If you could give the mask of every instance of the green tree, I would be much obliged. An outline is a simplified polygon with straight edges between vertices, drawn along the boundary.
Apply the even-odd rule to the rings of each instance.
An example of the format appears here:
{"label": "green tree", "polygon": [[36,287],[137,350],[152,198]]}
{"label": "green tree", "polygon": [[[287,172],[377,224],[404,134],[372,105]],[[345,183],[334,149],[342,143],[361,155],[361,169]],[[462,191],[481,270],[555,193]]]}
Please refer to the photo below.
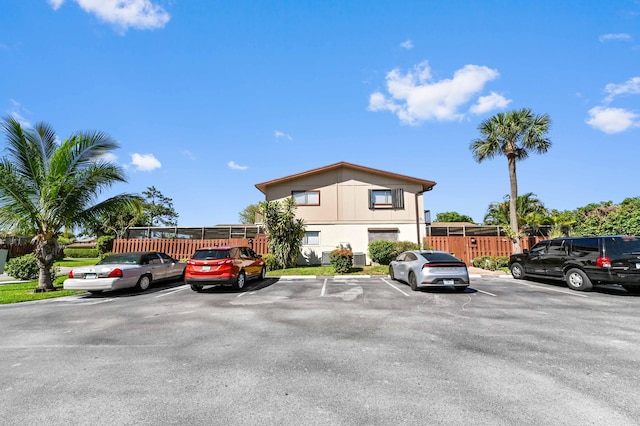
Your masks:
{"label": "green tree", "polygon": [[145,226],[145,220],[142,209],[142,199],[138,198],[129,208],[111,212],[106,212],[98,217],[92,219],[83,225],[83,230],[82,234],[86,236],[94,236],[98,237],[105,236],[112,236],[116,238],[122,238],[130,227],[135,226]]}
{"label": "green tree", "polygon": [[593,203],[575,210],[574,214],[575,222],[572,228],[575,235],[640,235],[640,197],[626,198],[620,205],[614,204],[610,201],[598,203]]}
{"label": "green tree", "polygon": [[[519,227],[518,233],[523,234],[523,233],[534,234],[539,230],[540,226],[546,224],[546,219],[548,215],[548,211],[540,200],[532,193],[531,192],[518,196],[516,204],[516,214]],[[510,195],[505,195],[502,202],[490,204],[484,218],[484,223],[488,225],[495,225],[508,226],[510,223]]]}
{"label": "green tree", "polygon": [[471,217],[466,215],[463,215],[457,212],[441,212],[436,215],[436,222],[462,222],[475,223]]}
{"label": "green tree", "polygon": [[574,213],[571,211],[560,211],[553,209],[545,219],[545,224],[552,226],[548,234],[548,238],[557,238],[569,235],[571,227],[575,222]]}
{"label": "green tree", "polygon": [[144,220],[143,226],[177,226],[178,213],[174,210],[172,199],[163,195],[162,193],[153,186],[152,186],[143,191],[144,200],[142,203],[142,209]]}
{"label": "green tree", "polygon": [[239,219],[241,224],[255,224],[256,218],[256,214],[260,213],[260,208],[258,204],[249,204],[244,210],[239,213]]}
{"label": "green tree", "polygon": [[33,241],[36,246],[34,253],[38,262],[39,272],[38,288],[42,290],[53,290],[52,265],[59,251],[58,238],[65,229],[71,229],[107,212],[130,207],[136,198],[133,194],[121,194],[96,203],[96,199],[100,193],[117,182],[127,182],[122,169],[103,159],[105,154],[117,148],[117,143],[103,132],[77,132],[59,144],[53,127],[45,123],[38,123],[32,128],[25,127],[13,118],[5,118],[1,125],[7,140],[6,154],[0,161],[0,228],[14,229],[29,235],[34,235]]}
{"label": "green tree", "polygon": [[513,253],[521,253],[516,201],[518,197],[516,163],[527,158],[530,152],[541,153],[546,153],[551,146],[551,140],[546,137],[551,125],[551,121],[548,115],[534,115],[531,110],[527,108],[503,113],[499,113],[481,123],[478,127],[481,137],[473,141],[470,146],[475,160],[479,162],[503,155],[507,158],[510,182],[509,215],[513,246]]}
{"label": "green tree", "polygon": [[289,197],[280,202],[276,201],[267,201],[259,203],[260,211],[263,217],[265,230],[268,240],[268,247],[270,252],[274,255],[278,267],[282,269],[294,266],[301,252],[301,245],[305,232],[305,225],[303,220],[295,218],[295,213],[297,206],[293,198]]}

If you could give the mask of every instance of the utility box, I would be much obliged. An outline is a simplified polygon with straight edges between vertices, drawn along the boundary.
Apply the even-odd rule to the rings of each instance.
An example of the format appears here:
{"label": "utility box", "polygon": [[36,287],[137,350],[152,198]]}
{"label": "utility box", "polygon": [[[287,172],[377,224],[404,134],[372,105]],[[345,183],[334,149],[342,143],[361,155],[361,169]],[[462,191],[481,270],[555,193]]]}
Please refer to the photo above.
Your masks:
{"label": "utility box", "polygon": [[6,264],[8,256],[8,250],[6,249],[0,249],[0,274],[4,273],[5,264]]}

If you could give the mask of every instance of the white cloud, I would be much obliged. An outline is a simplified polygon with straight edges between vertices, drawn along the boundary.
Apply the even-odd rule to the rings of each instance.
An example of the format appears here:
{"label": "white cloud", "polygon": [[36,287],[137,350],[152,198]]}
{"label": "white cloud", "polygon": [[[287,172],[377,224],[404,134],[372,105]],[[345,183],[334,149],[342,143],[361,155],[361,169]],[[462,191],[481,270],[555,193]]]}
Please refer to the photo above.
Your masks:
{"label": "white cloud", "polygon": [[489,96],[483,96],[479,97],[477,103],[470,108],[470,112],[476,114],[482,114],[491,111],[495,109],[502,109],[506,108],[511,101],[503,96],[499,94],[492,91]]}
{"label": "white cloud", "polygon": [[143,171],[152,171],[156,169],[161,167],[161,163],[157,160],[153,154],[141,154],[135,153],[131,155],[132,159],[131,163],[136,167],[136,170]]}
{"label": "white cloud", "polygon": [[[170,15],[159,5],[155,4],[150,0],[74,0],[85,12],[93,14],[103,21],[114,25],[119,29],[124,32],[130,27],[138,29],[150,29],[163,28],[170,19]],[[65,0],[47,0],[54,10],[59,9]]]}
{"label": "white cloud", "polygon": [[408,50],[412,49],[414,46],[412,41],[410,40],[406,40],[400,44],[401,47]]}
{"label": "white cloud", "polygon": [[[386,110],[396,114],[403,123],[415,125],[425,121],[449,121],[462,119],[464,115],[460,110],[482,91],[486,83],[497,78],[499,74],[497,70],[482,66],[468,64],[456,71],[452,79],[433,80],[428,62],[425,61],[415,66],[413,70],[403,75],[397,68],[387,73],[386,80],[388,97],[380,92],[373,93],[370,97],[368,109],[372,111],[382,111]],[[490,95],[489,99],[497,101],[497,97]],[[509,102],[503,98],[500,103]],[[476,111],[481,106],[475,106]]]}
{"label": "white cloud", "polygon": [[191,151],[187,150],[183,150],[182,153],[185,156],[191,160],[194,161],[197,159],[193,153]]}
{"label": "white cloud", "polygon": [[281,131],[276,130],[275,133],[275,137],[278,138],[285,138],[291,141],[293,140],[292,136]]}
{"label": "white cloud", "polygon": [[20,123],[22,127],[28,128],[32,127],[31,123],[25,118],[23,114],[29,114],[29,111],[24,108],[19,102],[13,99],[10,99],[11,104],[11,108],[8,112],[9,115]]}
{"label": "white cloud", "polygon": [[632,37],[628,34],[621,33],[615,34],[610,34],[612,33],[608,34],[600,35],[599,40],[600,42],[613,41],[630,41]]}
{"label": "white cloud", "polygon": [[609,134],[619,133],[627,130],[633,127],[640,127],[640,115],[634,113],[630,111],[620,108],[612,108],[597,106],[588,111],[590,118],[584,121],[594,128]]}
{"label": "white cloud", "polygon": [[105,161],[105,162],[114,163],[116,162],[118,157],[114,154],[110,152],[107,152],[98,157],[98,160]]}
{"label": "white cloud", "polygon": [[234,170],[247,170],[248,168],[248,166],[241,166],[237,164],[233,161],[230,161],[226,164],[228,164],[228,167]]}
{"label": "white cloud", "polygon": [[65,0],[47,0],[49,4],[53,7],[54,10],[56,10],[61,6],[64,1]]}
{"label": "white cloud", "polygon": [[624,83],[618,84],[610,83],[606,85],[604,90],[609,95],[603,100],[607,103],[611,102],[616,96],[624,94],[640,94],[640,77],[634,77]]}

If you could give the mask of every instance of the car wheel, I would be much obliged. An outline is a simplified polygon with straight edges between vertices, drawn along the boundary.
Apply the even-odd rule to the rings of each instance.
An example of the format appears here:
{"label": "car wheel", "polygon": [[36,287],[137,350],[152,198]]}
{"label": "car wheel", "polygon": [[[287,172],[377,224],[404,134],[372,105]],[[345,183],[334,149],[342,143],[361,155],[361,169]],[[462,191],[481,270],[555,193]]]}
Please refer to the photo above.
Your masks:
{"label": "car wheel", "polygon": [[238,290],[242,290],[245,286],[246,281],[246,277],[244,271],[240,271],[236,280],[235,287]]}
{"label": "car wheel", "polygon": [[575,290],[581,291],[585,291],[591,289],[592,285],[591,281],[585,273],[579,269],[575,268],[569,270],[566,274],[565,279],[566,283],[570,289]]}
{"label": "car wheel", "polygon": [[523,279],[525,278],[525,274],[522,265],[516,262],[512,264],[510,268],[511,272],[512,275],[514,279]]}
{"label": "car wheel", "polygon": [[203,288],[203,286],[201,285],[191,284],[190,286],[193,291],[198,292],[202,292]]}
{"label": "car wheel", "polygon": [[148,275],[143,275],[138,281],[136,285],[136,289],[141,291],[145,291],[150,287],[151,281],[151,277]]}
{"label": "car wheel", "polygon": [[391,280],[395,280],[394,272],[392,266],[389,266],[389,275]]}
{"label": "car wheel", "polygon": [[460,292],[461,293],[466,291],[467,287],[468,286],[458,286],[454,287],[454,288],[456,292]]}
{"label": "car wheel", "polygon": [[639,286],[635,286],[623,285],[621,286],[628,292],[632,294],[640,294],[640,288]]}
{"label": "car wheel", "polygon": [[409,284],[410,286],[413,291],[417,291],[418,289],[417,280],[415,274],[412,272],[411,271],[408,278]]}
{"label": "car wheel", "polygon": [[267,267],[263,266],[260,275],[259,280],[262,281],[266,279],[266,268]]}

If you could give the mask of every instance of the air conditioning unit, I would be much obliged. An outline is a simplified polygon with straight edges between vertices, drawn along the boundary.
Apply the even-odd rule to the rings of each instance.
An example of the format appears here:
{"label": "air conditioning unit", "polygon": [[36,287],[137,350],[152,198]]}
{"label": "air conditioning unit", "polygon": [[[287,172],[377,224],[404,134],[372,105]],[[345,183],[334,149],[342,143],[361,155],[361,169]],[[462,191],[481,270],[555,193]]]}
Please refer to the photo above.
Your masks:
{"label": "air conditioning unit", "polygon": [[326,252],[322,252],[322,254],[321,265],[324,266],[330,265],[330,252],[328,251],[324,251]]}
{"label": "air conditioning unit", "polygon": [[366,264],[366,254],[364,253],[354,253],[353,258],[353,265],[356,266],[365,266]]}

